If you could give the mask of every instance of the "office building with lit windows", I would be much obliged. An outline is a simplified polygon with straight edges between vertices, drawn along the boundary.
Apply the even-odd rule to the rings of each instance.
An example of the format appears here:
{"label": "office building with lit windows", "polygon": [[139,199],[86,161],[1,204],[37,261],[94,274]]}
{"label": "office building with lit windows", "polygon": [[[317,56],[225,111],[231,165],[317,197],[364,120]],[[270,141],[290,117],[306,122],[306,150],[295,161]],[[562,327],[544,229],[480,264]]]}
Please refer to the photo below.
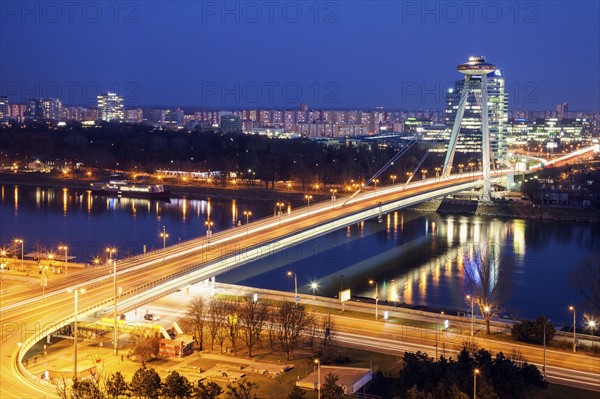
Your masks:
{"label": "office building with lit windows", "polygon": [[99,119],[106,121],[112,121],[121,122],[125,120],[124,99],[116,94],[109,92],[101,95],[97,96]]}
{"label": "office building with lit windows", "polygon": [[[493,159],[500,160],[506,158],[506,140],[508,120],[508,94],[505,89],[505,80],[501,70],[497,69],[495,71],[487,75],[488,106],[490,141]],[[470,94],[468,98],[461,124],[456,151],[464,153],[482,153],[482,140],[481,107],[475,95]],[[443,138],[447,144],[449,140],[453,123],[455,119],[465,80],[458,80],[453,88],[449,88],[446,97],[445,123],[447,128]],[[481,80],[480,76],[474,75],[471,79],[476,82]]]}
{"label": "office building with lit windows", "polygon": [[5,124],[5,125],[9,123],[9,110],[8,97],[6,96],[0,96],[0,124]]}
{"label": "office building with lit windows", "polygon": [[59,121],[61,118],[62,103],[60,99],[56,98],[36,98],[28,101],[25,113],[25,117],[32,120],[37,121],[50,120]]}

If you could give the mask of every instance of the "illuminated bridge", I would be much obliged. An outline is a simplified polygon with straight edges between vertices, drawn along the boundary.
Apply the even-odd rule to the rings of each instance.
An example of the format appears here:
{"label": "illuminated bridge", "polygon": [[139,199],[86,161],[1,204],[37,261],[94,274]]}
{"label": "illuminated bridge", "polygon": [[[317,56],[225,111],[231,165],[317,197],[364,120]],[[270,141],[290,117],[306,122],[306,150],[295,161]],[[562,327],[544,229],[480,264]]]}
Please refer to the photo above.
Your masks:
{"label": "illuminated bridge", "polygon": [[[270,217],[214,234],[210,238],[204,237],[184,242],[156,251],[120,260],[116,267],[119,288],[118,310],[120,314],[187,286],[204,280],[286,248],[327,233],[364,220],[375,218],[389,212],[422,202],[483,186],[482,171],[465,174],[451,175],[443,179],[438,177],[417,181],[406,185],[398,184],[355,195],[349,200],[326,201],[297,209],[288,214]],[[32,374],[22,365],[23,356],[33,345],[58,329],[74,322],[74,297],[66,288],[86,288],[85,294],[80,294],[78,301],[80,317],[111,312],[114,294],[113,275],[106,275],[106,267],[56,284],[42,296],[29,297],[25,294],[4,295],[1,309],[2,327],[2,361],[0,367],[2,382],[0,398],[26,398],[57,397],[54,386]],[[491,177],[499,180],[515,173],[513,169],[495,171]]]}

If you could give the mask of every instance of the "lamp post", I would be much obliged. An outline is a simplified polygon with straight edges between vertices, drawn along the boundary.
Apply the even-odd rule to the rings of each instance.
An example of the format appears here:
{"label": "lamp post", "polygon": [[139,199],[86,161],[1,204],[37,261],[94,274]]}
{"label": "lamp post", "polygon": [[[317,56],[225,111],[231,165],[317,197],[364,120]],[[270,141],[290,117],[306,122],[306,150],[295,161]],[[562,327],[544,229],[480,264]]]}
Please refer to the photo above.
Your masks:
{"label": "lamp post", "polygon": [[318,287],[318,283],[315,281],[316,282],[311,282],[311,284],[310,284],[313,291],[313,300],[317,299],[316,298],[316,291]]}
{"label": "lamp post", "polygon": [[308,195],[308,194],[304,197],[307,201],[307,213],[309,213],[310,200],[314,197],[312,195]]}
{"label": "lamp post", "polygon": [[370,285],[375,285],[375,289],[376,293],[375,298],[375,318],[377,321],[378,317],[378,297],[379,299],[378,290],[378,283],[374,280],[373,279],[369,280],[369,282]]}
{"label": "lamp post", "polygon": [[85,293],[85,288],[78,288],[74,289],[69,287],[68,292],[74,292],[74,336],[73,334],[74,340],[74,380],[77,376],[77,342],[78,328],[77,324],[78,312],[78,292]]}
{"label": "lamp post", "polygon": [[320,379],[321,381],[320,374],[321,372],[320,363],[319,359],[315,359],[315,363],[317,364],[317,370],[318,378],[317,383],[318,399],[322,398],[321,397],[321,388]]}
{"label": "lamp post", "polygon": [[476,386],[477,376],[480,372],[480,370],[479,369],[475,369],[474,372],[474,387],[473,398],[476,399],[477,396],[476,391]]}
{"label": "lamp post", "polygon": [[278,208],[278,215],[281,219],[282,213],[282,208],[285,204],[282,202],[277,202],[276,205]]}
{"label": "lamp post", "polygon": [[207,235],[208,243],[210,243],[210,239],[212,234],[211,229],[214,224],[214,222],[209,219],[205,221],[205,224],[207,228]]}
{"label": "lamp post", "polygon": [[422,169],[421,171],[422,175],[422,179],[425,180],[427,176],[428,171],[426,170],[428,169]]}
{"label": "lamp post", "polygon": [[163,250],[166,249],[166,240],[168,237],[169,236],[165,229],[165,226],[163,226],[162,231],[161,230],[160,236],[163,240]]}
{"label": "lamp post", "polygon": [[577,350],[577,346],[576,341],[577,340],[576,335],[576,308],[573,306],[569,306],[569,310],[573,312],[573,351],[575,354]]}
{"label": "lamp post", "polygon": [[289,271],[288,270],[287,274],[290,278],[293,274],[294,278],[295,299],[296,305],[298,302],[298,298],[297,281],[297,276],[295,272]]}
{"label": "lamp post", "polygon": [[395,185],[395,180],[397,179],[397,175],[393,174],[395,175],[391,175],[390,177],[392,181],[392,185]]}
{"label": "lamp post", "polygon": [[407,184],[410,181],[413,175],[413,173],[411,172],[406,172],[407,180]]}
{"label": "lamp post", "polygon": [[338,190],[336,189],[330,189],[331,194],[331,198],[332,202],[335,202],[336,200],[336,194]]}
{"label": "lamp post", "polygon": [[470,310],[471,308],[471,325],[470,334],[472,338],[474,335],[474,297],[470,295],[468,295],[467,294],[466,299],[470,299],[471,303]]}
{"label": "lamp post", "polygon": [[595,331],[597,323],[595,320],[588,320],[587,325],[588,323],[588,327],[591,331],[592,339],[592,348],[594,348],[594,339]]}
{"label": "lamp post", "polygon": [[14,239],[15,243],[20,244],[21,244],[21,272],[25,271],[24,270],[24,240],[22,239]]}
{"label": "lamp post", "polygon": [[543,367],[542,369],[544,378],[546,378],[546,330],[547,324],[551,321],[548,318],[544,324],[543,333]]}
{"label": "lamp post", "polygon": [[245,211],[244,210],[243,215],[247,217],[246,218],[247,234],[249,230],[249,225],[248,227],[249,221],[249,217],[252,216],[252,212],[250,211]]}
{"label": "lamp post", "polygon": [[375,190],[376,192],[377,188],[377,184],[379,183],[379,179],[375,178],[377,179],[373,179]]}
{"label": "lamp post", "polygon": [[64,262],[65,274],[68,270],[68,264],[67,266],[68,260],[68,246],[66,245],[62,245],[57,248],[60,250],[64,250],[65,252],[65,258]]}
{"label": "lamp post", "polygon": [[105,250],[109,253],[109,259],[113,264],[113,277],[114,299],[114,307],[113,311],[114,323],[114,334],[113,332],[114,338],[113,351],[114,355],[117,355],[118,337],[117,331],[118,327],[117,318],[117,276],[116,259],[112,259],[112,254],[116,253],[116,249],[110,247]]}

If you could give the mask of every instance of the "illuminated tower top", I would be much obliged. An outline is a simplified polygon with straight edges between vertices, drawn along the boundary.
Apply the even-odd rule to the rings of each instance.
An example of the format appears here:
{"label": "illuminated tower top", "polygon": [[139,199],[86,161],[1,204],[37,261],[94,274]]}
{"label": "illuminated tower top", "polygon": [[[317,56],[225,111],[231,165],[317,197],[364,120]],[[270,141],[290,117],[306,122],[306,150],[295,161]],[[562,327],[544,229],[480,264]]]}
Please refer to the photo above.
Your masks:
{"label": "illuminated tower top", "polygon": [[486,63],[485,57],[481,56],[473,56],[468,58],[468,62],[458,65],[457,68],[458,72],[468,75],[486,75],[496,70],[496,66],[488,63]]}

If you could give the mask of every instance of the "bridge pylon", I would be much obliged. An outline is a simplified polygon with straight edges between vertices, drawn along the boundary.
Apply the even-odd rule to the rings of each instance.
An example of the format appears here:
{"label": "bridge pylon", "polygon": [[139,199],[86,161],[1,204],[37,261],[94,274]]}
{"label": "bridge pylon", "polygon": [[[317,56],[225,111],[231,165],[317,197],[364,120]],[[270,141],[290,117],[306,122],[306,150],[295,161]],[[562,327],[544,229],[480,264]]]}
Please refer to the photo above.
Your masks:
{"label": "bridge pylon", "polygon": [[469,57],[468,61],[457,66],[458,72],[465,74],[465,79],[449,142],[442,173],[442,177],[449,177],[456,149],[459,134],[467,100],[470,94],[474,95],[477,102],[480,106],[481,113],[482,155],[483,177],[483,191],[482,200],[487,201],[491,200],[491,176],[490,169],[492,165],[489,125],[488,93],[487,86],[487,74],[493,72],[497,69],[494,65],[486,63],[485,58],[481,57]]}

